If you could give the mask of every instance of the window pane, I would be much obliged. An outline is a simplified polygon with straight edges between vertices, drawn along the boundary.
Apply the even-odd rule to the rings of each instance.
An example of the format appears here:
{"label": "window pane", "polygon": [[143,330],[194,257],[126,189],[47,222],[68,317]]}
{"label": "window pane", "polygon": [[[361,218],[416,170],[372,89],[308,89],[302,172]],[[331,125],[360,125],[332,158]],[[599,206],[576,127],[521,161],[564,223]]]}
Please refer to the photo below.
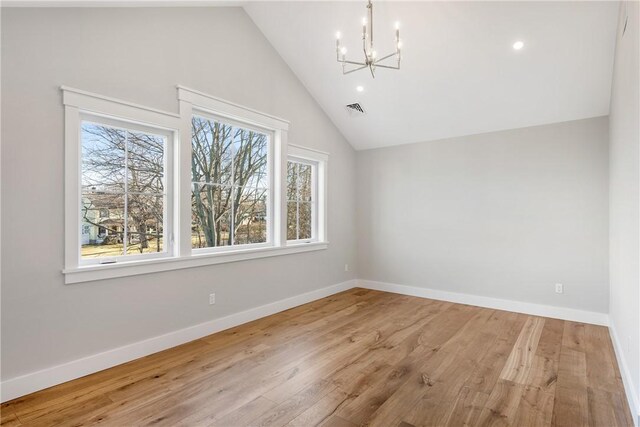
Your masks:
{"label": "window pane", "polygon": [[236,192],[234,199],[238,201],[237,205],[234,204],[235,219],[234,222],[235,227],[234,244],[239,245],[253,243],[262,243],[267,241],[267,189],[248,188],[236,188]]}
{"label": "window pane", "polygon": [[297,189],[298,167],[298,163],[292,162],[287,162],[287,200],[293,201],[297,200]]}
{"label": "window pane", "polygon": [[89,258],[111,257],[123,255],[124,247],[124,196],[120,195],[100,193],[95,192],[82,194],[81,221],[81,258]]}
{"label": "window pane", "polygon": [[128,132],[127,170],[128,174],[128,191],[160,194],[164,192],[163,178],[164,172],[164,155],[166,138],[162,136],[136,132]]}
{"label": "window pane", "polygon": [[312,203],[304,202],[300,202],[298,207],[299,211],[299,221],[298,219],[299,234],[298,239],[311,239],[312,235]]}
{"label": "window pane", "polygon": [[228,185],[232,184],[232,171],[233,149],[234,129],[230,126],[200,117],[194,116],[192,119],[192,182],[203,182]]}
{"label": "window pane", "polygon": [[162,245],[163,229],[163,214],[164,196],[142,195],[138,194],[130,195],[128,197],[127,211],[128,209],[127,226],[127,254],[136,254],[162,252],[164,250]]}
{"label": "window pane", "polygon": [[[287,218],[287,240],[311,239],[313,226],[313,180],[314,168],[312,165],[294,161],[289,161],[287,169],[287,199],[292,203],[288,203]],[[293,203],[294,199],[298,203]]]}
{"label": "window pane", "polygon": [[287,202],[287,240],[297,240],[297,202]]}
{"label": "window pane", "polygon": [[298,183],[298,194],[299,200],[306,201],[311,201],[312,197],[312,166],[305,164],[299,164]]}
{"label": "window pane", "polygon": [[234,184],[240,187],[259,187],[268,188],[267,169],[268,137],[263,134],[248,130],[235,127],[234,132]]}
{"label": "window pane", "polygon": [[107,126],[98,125],[83,121],[81,128],[82,150],[82,191],[87,193],[92,192],[103,192],[124,193],[126,131]]}
{"label": "window pane", "polygon": [[[267,198],[269,182],[268,167],[269,135],[202,117],[194,116],[192,120],[192,180],[196,186],[192,196],[192,247],[213,247],[233,244],[237,245],[266,242],[268,234],[267,225]],[[214,186],[201,186],[206,182]]]}
{"label": "window pane", "polygon": [[194,188],[192,192],[192,247],[197,248],[225,246],[231,244],[230,226],[231,222],[231,187],[225,186],[194,184]]}

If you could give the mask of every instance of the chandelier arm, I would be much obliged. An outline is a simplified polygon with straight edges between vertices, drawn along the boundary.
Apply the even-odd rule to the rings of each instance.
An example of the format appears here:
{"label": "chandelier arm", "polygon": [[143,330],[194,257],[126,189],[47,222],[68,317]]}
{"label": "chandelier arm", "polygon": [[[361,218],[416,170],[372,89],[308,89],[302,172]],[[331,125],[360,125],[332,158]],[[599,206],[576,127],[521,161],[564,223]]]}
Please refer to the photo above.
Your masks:
{"label": "chandelier arm", "polygon": [[375,64],[375,67],[390,69],[399,70],[400,68],[400,66],[393,66],[385,65]]}
{"label": "chandelier arm", "polygon": [[388,55],[387,55],[376,60],[375,63],[377,64],[379,62],[395,56],[397,55],[397,53],[393,53]]}
{"label": "chandelier arm", "polygon": [[347,60],[339,60],[338,62],[345,64],[348,64],[362,66],[367,66],[367,64],[365,63],[358,62]]}
{"label": "chandelier arm", "polygon": [[357,68],[351,69],[353,70],[345,71],[343,69],[343,74],[349,74],[354,72],[357,71],[361,70],[367,67],[367,65],[364,65]]}

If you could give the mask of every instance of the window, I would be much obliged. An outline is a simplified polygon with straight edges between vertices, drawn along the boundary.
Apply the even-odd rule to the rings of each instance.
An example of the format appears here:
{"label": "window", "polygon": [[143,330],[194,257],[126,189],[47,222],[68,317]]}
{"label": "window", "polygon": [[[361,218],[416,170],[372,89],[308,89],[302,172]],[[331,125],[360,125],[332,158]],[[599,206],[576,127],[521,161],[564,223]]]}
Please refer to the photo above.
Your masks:
{"label": "window", "polygon": [[111,261],[143,255],[147,257],[165,255],[168,251],[166,234],[167,230],[165,208],[167,204],[166,179],[166,157],[169,135],[164,131],[98,117],[84,116],[80,126],[81,154],[81,183],[80,214],[81,240],[80,258],[83,263]]}
{"label": "window", "polygon": [[66,87],[62,87],[65,115],[65,283],[74,283],[326,249],[326,184],[327,154],[289,144],[287,140],[288,122],[196,91],[178,86],[179,115]]}
{"label": "window", "polygon": [[287,240],[311,240],[315,235],[315,226],[314,221],[317,216],[315,199],[316,165],[301,161],[289,160],[287,168]]}
{"label": "window", "polygon": [[287,166],[286,194],[287,206],[287,218],[286,227],[287,241],[291,243],[305,243],[326,240],[326,226],[325,222],[326,214],[326,183],[325,179],[326,171],[327,155],[313,150],[291,145],[289,151]]}
{"label": "window", "polygon": [[192,247],[197,249],[227,246],[252,245],[264,245],[270,241],[269,193],[270,189],[269,157],[270,137],[268,132],[210,117],[194,115],[191,121],[191,139],[192,153],[191,157],[192,191]]}

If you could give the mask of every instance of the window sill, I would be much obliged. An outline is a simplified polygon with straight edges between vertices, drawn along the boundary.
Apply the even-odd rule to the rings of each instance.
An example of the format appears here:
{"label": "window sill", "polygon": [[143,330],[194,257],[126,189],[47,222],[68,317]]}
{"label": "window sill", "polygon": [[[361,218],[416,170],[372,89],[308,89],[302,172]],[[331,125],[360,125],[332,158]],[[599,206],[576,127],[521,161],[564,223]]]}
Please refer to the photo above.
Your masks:
{"label": "window sill", "polygon": [[152,273],[210,265],[233,262],[291,254],[328,249],[328,242],[314,242],[310,243],[291,244],[284,247],[277,247],[242,249],[217,253],[195,254],[190,256],[139,261],[133,261],[103,265],[94,265],[62,270],[65,277],[65,284],[69,284]]}

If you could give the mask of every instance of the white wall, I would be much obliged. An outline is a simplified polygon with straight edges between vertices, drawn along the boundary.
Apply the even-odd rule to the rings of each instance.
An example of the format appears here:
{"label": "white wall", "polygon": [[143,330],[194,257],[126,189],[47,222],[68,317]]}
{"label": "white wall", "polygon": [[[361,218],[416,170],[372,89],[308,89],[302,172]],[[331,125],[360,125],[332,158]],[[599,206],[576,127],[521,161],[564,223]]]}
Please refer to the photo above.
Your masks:
{"label": "white wall", "polygon": [[[267,303],[355,278],[354,184],[355,153],[241,8],[133,8],[119,9],[75,8],[27,9],[3,8],[2,13],[2,318],[2,381],[7,379]],[[176,84],[181,84],[291,121],[289,142],[329,152],[329,250],[72,285],[63,285],[63,111],[59,85],[66,85],[177,113]],[[208,294],[215,290],[217,297],[216,306],[208,306]],[[344,272],[344,263],[352,264],[351,272]]]}
{"label": "white wall", "polygon": [[[619,344],[617,350],[621,368],[627,380],[628,394],[633,395],[635,416],[640,416],[639,398],[640,394],[640,238],[639,216],[640,176],[639,172],[640,150],[640,101],[639,34],[640,15],[638,2],[621,2],[613,77],[610,116],[610,264],[610,323]],[[622,34],[625,14],[628,14],[627,28],[623,38]]]}
{"label": "white wall", "polygon": [[[608,309],[608,123],[606,117],[358,152],[358,254],[360,278],[384,282],[605,313]],[[564,284],[564,295],[554,293],[555,282]]]}

